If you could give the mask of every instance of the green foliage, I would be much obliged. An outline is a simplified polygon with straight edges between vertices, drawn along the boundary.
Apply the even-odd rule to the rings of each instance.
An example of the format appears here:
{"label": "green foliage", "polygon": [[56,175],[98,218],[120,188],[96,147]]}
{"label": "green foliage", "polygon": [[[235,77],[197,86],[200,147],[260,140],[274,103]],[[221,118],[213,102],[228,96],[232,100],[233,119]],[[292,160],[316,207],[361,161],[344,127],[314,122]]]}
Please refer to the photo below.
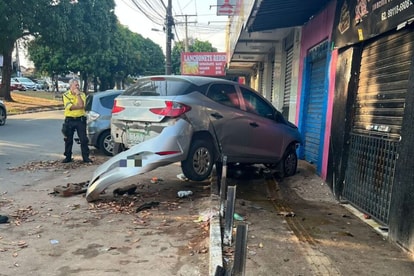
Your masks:
{"label": "green foliage", "polygon": [[[50,76],[63,75],[69,72],[80,73],[83,79],[99,81],[101,89],[113,87],[116,82],[123,82],[129,76],[156,74],[163,72],[164,68],[164,57],[161,47],[152,41],[132,32],[118,23],[114,13],[115,5],[114,0],[0,0],[0,55],[4,56],[3,80],[9,80],[11,75],[11,55],[16,40],[25,37],[30,37],[28,44],[29,56],[34,63],[37,71]],[[10,98],[10,91],[5,91],[5,86],[2,86],[2,94],[7,93]]]}
{"label": "green foliage", "polygon": [[[174,46],[172,50],[172,56],[171,54],[172,64],[172,73],[178,75],[182,74],[181,73],[181,53],[184,52],[185,47],[183,42],[179,42],[174,45]],[[213,47],[211,43],[208,41],[201,41],[195,38],[194,42],[189,45],[189,52],[217,52],[217,49]]]}
{"label": "green foliage", "polygon": [[36,39],[29,46],[29,54],[37,69],[52,75],[73,72],[80,72],[83,79],[99,81],[101,90],[111,88],[117,83],[123,82],[128,75],[140,75],[162,71],[164,67],[164,57],[160,46],[120,25],[114,14],[114,0],[102,0],[98,1],[90,0],[79,1],[75,4],[71,4],[68,0],[48,7],[47,15],[41,23],[43,28]]}
{"label": "green foliage", "polygon": [[29,34],[35,34],[42,28],[38,23],[39,16],[44,16],[46,7],[50,5],[50,0],[0,0],[0,53],[3,57],[3,65],[2,74],[3,84],[0,92],[0,96],[3,96],[7,100],[12,100],[10,93],[10,80],[12,69],[12,53],[14,45],[17,40]]}

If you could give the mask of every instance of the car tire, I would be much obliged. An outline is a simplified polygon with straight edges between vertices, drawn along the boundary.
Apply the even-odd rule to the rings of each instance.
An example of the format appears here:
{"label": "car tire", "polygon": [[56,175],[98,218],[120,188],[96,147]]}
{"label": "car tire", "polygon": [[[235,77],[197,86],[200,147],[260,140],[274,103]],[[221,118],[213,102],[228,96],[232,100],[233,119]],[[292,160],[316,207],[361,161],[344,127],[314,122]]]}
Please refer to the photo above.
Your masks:
{"label": "car tire", "polygon": [[117,154],[122,152],[125,151],[126,148],[125,148],[124,144],[120,143],[114,143],[113,146],[113,150],[112,154],[113,156],[117,155]]}
{"label": "car tire", "polygon": [[98,142],[97,148],[103,153],[108,156],[112,156],[113,154],[114,144],[111,135],[110,130],[105,130],[100,136]]}
{"label": "car tire", "polygon": [[293,176],[295,173],[296,175],[298,159],[295,146],[290,146],[286,149],[282,162],[282,171],[284,176],[286,177]]}
{"label": "car tire", "polygon": [[5,125],[6,121],[6,111],[2,108],[0,108],[0,126]]}
{"label": "car tire", "polygon": [[203,181],[209,177],[211,173],[214,163],[214,155],[213,148],[212,144],[205,140],[196,140],[191,143],[187,159],[182,161],[181,163],[183,174],[189,179],[193,181]]}

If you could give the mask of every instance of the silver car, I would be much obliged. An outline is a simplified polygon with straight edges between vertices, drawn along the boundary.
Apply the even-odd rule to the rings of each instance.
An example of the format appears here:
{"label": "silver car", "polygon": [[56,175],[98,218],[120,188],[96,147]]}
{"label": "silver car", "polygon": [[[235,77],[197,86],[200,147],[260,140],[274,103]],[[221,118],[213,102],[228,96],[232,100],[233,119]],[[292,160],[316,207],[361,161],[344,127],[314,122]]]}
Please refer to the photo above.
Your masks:
{"label": "silver car", "polygon": [[115,99],[111,121],[111,134],[114,141],[114,152],[115,156],[97,168],[90,182],[86,196],[89,201],[97,198],[102,191],[112,184],[137,174],[145,173],[158,167],[181,161],[182,171],[187,178],[194,181],[202,181],[208,178],[215,163],[226,155],[228,163],[263,164],[274,167],[278,166],[286,177],[295,174],[297,166],[297,145],[301,143],[301,136],[296,126],[284,119],[281,113],[274,108],[272,104],[252,89],[236,82],[214,78],[190,76],[153,76],[140,78],[136,83]]}

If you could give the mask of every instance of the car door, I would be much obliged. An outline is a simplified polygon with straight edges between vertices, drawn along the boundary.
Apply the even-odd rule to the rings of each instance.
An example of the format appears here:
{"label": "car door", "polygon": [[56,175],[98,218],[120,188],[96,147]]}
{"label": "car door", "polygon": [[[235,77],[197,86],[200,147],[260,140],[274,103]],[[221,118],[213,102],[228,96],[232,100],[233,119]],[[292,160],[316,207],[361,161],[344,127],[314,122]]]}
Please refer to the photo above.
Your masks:
{"label": "car door", "polygon": [[273,106],[262,98],[259,94],[241,85],[240,90],[242,98],[241,103],[241,107],[247,114],[248,121],[247,123],[249,127],[244,137],[246,141],[250,160],[255,163],[271,163],[279,161],[282,157],[287,144],[290,140],[288,127],[282,120],[278,121],[276,116],[277,112]]}
{"label": "car door", "polygon": [[214,103],[206,106],[206,110],[223,154],[227,156],[229,162],[239,162],[240,158],[250,149],[246,148],[249,146],[245,139],[245,134],[249,129],[248,121],[243,110],[240,109],[240,95],[237,91],[236,86],[232,84],[217,83],[210,86],[206,94],[206,96],[213,100]]}

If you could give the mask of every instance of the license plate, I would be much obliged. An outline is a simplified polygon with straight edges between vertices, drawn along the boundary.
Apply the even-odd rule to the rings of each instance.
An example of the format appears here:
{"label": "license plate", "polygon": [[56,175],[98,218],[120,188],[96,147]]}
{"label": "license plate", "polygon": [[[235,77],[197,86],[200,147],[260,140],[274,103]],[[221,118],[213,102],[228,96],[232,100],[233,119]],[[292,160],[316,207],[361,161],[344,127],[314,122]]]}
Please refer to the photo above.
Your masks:
{"label": "license plate", "polygon": [[146,136],[148,136],[148,133],[144,131],[139,131],[127,130],[127,141],[129,145],[134,145],[140,143],[144,141]]}

